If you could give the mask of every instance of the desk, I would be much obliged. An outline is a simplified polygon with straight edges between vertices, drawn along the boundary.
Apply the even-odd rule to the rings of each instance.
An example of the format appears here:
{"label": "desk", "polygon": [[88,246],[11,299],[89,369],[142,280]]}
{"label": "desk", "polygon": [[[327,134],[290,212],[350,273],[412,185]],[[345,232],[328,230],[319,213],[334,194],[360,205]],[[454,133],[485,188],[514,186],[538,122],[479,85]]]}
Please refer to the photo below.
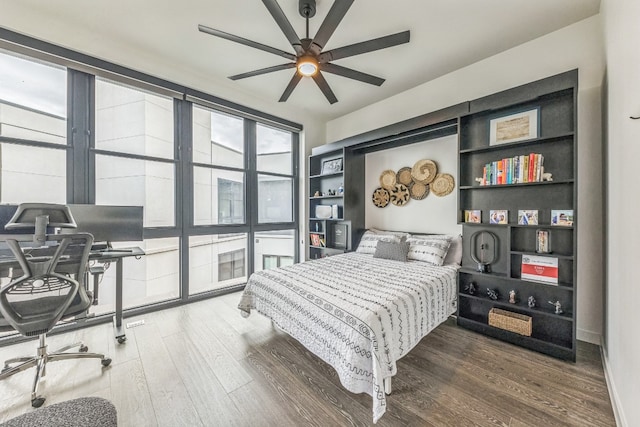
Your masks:
{"label": "desk", "polygon": [[144,256],[145,252],[140,247],[130,247],[128,248],[121,248],[92,252],[89,257],[89,261],[108,262],[116,261],[116,284],[115,313],[113,317],[113,321],[115,333],[115,337],[119,343],[123,344],[126,340],[126,335],[122,326],[123,320],[123,259],[129,257],[137,257]]}

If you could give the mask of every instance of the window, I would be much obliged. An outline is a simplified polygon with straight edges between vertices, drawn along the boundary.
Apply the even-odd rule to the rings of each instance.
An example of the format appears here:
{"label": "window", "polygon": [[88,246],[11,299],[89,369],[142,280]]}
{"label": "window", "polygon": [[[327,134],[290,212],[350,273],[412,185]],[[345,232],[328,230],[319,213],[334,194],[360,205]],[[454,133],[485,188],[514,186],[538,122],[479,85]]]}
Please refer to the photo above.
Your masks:
{"label": "window", "polygon": [[[67,161],[67,72],[65,68],[56,66],[0,51],[0,203],[38,202],[67,203]],[[11,142],[3,142],[3,138],[11,138]]]}
{"label": "window", "polygon": [[193,172],[194,212],[194,225],[245,224],[244,189],[245,172],[241,172],[205,167],[194,167]]}
{"label": "window", "polygon": [[289,222],[293,221],[293,179],[278,176],[258,174],[258,222],[263,223]]}
{"label": "window", "polygon": [[194,105],[193,112],[193,162],[198,163],[244,169],[245,162],[244,149],[244,133],[243,129],[244,123],[243,119],[203,108]]}
{"label": "window", "polygon": [[218,276],[220,281],[242,278],[245,276],[245,250],[236,250],[236,251],[224,253],[218,255]]}
{"label": "window", "polygon": [[242,182],[228,180],[222,178],[218,178],[218,218],[220,224],[240,224],[244,223],[244,207],[243,186]]}
{"label": "window", "polygon": [[265,270],[273,268],[281,267],[293,264],[293,257],[289,256],[265,255],[263,255],[263,269]]}
{"label": "window", "polygon": [[292,137],[291,132],[287,132],[260,124],[257,124],[256,130],[257,136],[257,145],[256,149],[257,155],[257,170],[263,172],[269,172],[288,175],[292,175]]}

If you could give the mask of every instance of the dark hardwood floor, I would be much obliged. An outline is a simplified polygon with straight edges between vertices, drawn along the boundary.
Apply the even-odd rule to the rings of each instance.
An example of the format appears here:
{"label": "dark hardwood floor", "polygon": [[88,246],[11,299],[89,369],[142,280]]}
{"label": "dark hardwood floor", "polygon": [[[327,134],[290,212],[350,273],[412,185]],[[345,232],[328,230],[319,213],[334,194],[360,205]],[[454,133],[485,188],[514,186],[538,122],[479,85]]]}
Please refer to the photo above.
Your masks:
{"label": "dark hardwood floor", "polygon": [[[117,406],[119,426],[359,426],[372,425],[371,397],[365,394],[355,395],[342,388],[334,370],[285,334],[274,328],[269,320],[255,313],[245,320],[235,309],[240,294],[230,295],[125,320],[129,322],[143,318],[144,325],[127,330],[128,341],[122,346],[114,341],[111,326],[107,324],[50,337],[50,348],[84,338],[92,351],[106,350],[113,359],[112,366],[102,371],[98,361],[66,361],[50,364],[42,392],[47,398],[45,405],[83,396],[101,396],[110,400]],[[377,426],[611,426],[615,423],[606,386],[598,347],[579,342],[577,364],[564,362],[459,328],[450,319],[426,337],[398,363],[398,373],[393,380],[393,393],[387,399],[387,411]],[[32,369],[0,382],[0,422],[31,410],[29,397],[33,373]],[[36,341],[0,348],[0,359],[35,352]]]}

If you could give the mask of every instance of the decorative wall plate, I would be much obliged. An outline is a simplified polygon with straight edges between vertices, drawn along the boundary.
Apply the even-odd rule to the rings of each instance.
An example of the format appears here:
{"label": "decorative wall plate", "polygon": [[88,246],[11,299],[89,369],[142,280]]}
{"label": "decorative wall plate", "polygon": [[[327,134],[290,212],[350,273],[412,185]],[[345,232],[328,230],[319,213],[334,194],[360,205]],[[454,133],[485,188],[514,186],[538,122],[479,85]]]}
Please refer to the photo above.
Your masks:
{"label": "decorative wall plate", "polygon": [[429,193],[429,185],[424,184],[415,182],[410,182],[412,183],[408,186],[411,198],[415,200],[421,200],[427,197]]}
{"label": "decorative wall plate", "polygon": [[448,174],[437,174],[434,180],[430,185],[431,191],[437,196],[441,197],[449,194],[453,191],[454,185],[454,179],[452,175]]}
{"label": "decorative wall plate", "polygon": [[386,189],[389,190],[393,190],[396,183],[396,173],[392,170],[384,170],[380,176],[380,183],[381,187]]}
{"label": "decorative wall plate", "polygon": [[377,207],[382,208],[386,207],[389,203],[390,199],[390,193],[385,189],[381,187],[375,189],[372,195],[372,200],[373,204]]}
{"label": "decorative wall plate", "polygon": [[396,175],[396,182],[405,185],[405,186],[409,186],[413,181],[411,174],[411,168],[409,167],[404,167],[400,169],[399,170]]}
{"label": "decorative wall plate", "polygon": [[400,184],[396,184],[394,189],[390,193],[391,203],[397,206],[402,206],[409,202],[410,198],[409,190],[406,185]]}
{"label": "decorative wall plate", "polygon": [[435,162],[427,159],[423,159],[416,162],[411,170],[411,174],[414,181],[420,183],[424,184],[428,184],[432,182],[435,178],[437,173],[437,166]]}

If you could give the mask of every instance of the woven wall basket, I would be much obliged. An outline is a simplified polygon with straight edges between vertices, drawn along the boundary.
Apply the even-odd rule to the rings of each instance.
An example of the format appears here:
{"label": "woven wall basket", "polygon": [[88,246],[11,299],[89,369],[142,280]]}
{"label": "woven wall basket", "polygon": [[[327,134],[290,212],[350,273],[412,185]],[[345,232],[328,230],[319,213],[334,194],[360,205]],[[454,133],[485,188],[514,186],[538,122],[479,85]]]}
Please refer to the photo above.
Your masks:
{"label": "woven wall basket", "polygon": [[454,187],[454,179],[452,175],[448,174],[437,174],[434,180],[430,185],[431,192],[435,195],[441,197],[449,194],[453,191]]}
{"label": "woven wall basket", "polygon": [[413,167],[411,171],[412,179],[416,182],[424,184],[428,184],[432,182],[436,176],[437,172],[437,166],[435,162],[427,159],[423,159],[416,162]]}
{"label": "woven wall basket", "polygon": [[428,196],[429,192],[429,185],[422,184],[420,183],[412,182],[409,186],[410,197],[415,200],[422,200]]}
{"label": "woven wall basket", "polygon": [[411,173],[411,168],[407,167],[403,167],[397,172],[396,177],[396,182],[402,184],[406,186],[409,186],[413,181]]}
{"label": "woven wall basket", "polygon": [[395,171],[391,170],[386,170],[381,173],[380,178],[380,185],[381,187],[391,191],[395,188],[396,180],[396,175]]}

